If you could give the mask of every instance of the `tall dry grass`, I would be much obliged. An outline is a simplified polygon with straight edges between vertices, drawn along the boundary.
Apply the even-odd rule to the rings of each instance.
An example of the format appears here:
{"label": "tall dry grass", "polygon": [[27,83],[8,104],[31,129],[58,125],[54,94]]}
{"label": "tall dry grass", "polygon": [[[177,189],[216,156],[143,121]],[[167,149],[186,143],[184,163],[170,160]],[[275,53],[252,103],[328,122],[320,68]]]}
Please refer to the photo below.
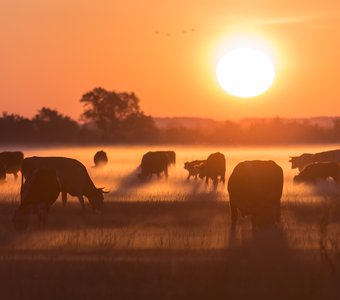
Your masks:
{"label": "tall dry grass", "polygon": [[[111,163],[103,169],[92,169],[92,155],[101,148],[68,149],[27,149],[26,155],[54,155],[76,157],[86,165],[96,185],[105,187],[111,191],[106,197],[102,215],[93,214],[88,205],[86,211],[82,211],[76,199],[70,198],[64,210],[59,199],[51,210],[46,230],[38,230],[35,219],[31,218],[30,227],[26,232],[18,233],[13,230],[11,220],[13,212],[18,203],[19,183],[10,178],[6,184],[0,187],[0,280],[2,287],[0,294],[2,299],[60,298],[103,299],[322,299],[336,299],[340,296],[339,287],[340,257],[340,199],[337,188],[331,183],[319,184],[316,188],[292,185],[292,177],[296,171],[289,169],[288,156],[304,149],[240,149],[180,147],[164,148],[177,150],[177,166],[171,169],[168,181],[155,179],[142,185],[135,175],[142,154],[150,149],[141,147],[129,148],[113,147],[106,150]],[[284,168],[285,182],[282,204],[281,228],[260,232],[252,232],[250,219],[241,217],[234,236],[230,232],[230,215],[226,186],[220,185],[216,190],[200,181],[185,181],[186,174],[182,166],[185,161],[204,158],[210,153],[220,151],[227,156],[227,179],[236,163],[250,159],[273,159]]]}

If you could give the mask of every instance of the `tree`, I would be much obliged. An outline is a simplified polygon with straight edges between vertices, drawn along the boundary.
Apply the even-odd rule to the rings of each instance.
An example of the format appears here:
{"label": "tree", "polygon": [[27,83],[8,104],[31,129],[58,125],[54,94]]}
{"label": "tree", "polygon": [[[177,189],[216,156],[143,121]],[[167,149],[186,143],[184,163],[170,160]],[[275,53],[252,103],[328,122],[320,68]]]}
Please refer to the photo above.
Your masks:
{"label": "tree", "polygon": [[34,117],[32,120],[33,125],[35,129],[37,137],[41,140],[45,140],[57,142],[62,141],[74,141],[75,138],[79,129],[79,127],[77,123],[69,117],[61,114],[56,110],[51,109],[46,107],[42,107]]}
{"label": "tree", "polygon": [[80,100],[84,105],[84,111],[80,118],[84,121],[94,124],[101,134],[104,139],[113,141],[133,139],[135,142],[136,132],[143,132],[144,137],[151,136],[151,132],[156,130],[154,123],[151,117],[145,115],[143,111],[141,111],[139,104],[139,100],[134,93],[108,91],[99,87],[83,95]]}

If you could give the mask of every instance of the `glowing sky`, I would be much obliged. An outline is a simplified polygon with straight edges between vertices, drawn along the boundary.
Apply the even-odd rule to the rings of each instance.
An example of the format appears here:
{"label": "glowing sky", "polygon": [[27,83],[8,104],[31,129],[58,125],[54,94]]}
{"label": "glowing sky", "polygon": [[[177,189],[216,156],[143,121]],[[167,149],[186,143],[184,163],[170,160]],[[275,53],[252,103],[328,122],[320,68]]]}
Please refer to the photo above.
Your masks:
{"label": "glowing sky", "polygon": [[[45,105],[77,119],[82,110],[79,100],[82,94],[98,86],[111,90],[133,92],[140,98],[142,110],[154,116],[197,116],[218,119],[236,119],[246,117],[305,117],[325,115],[340,115],[340,85],[340,2],[327,0],[322,1],[270,0],[214,0],[161,1],[141,0],[129,1],[95,0],[0,0],[0,111],[14,112],[31,117],[37,109]],[[231,40],[239,35],[261,40],[266,43],[276,60],[277,74],[274,84],[268,92],[251,100],[240,100],[225,93],[218,84],[215,77],[215,69],[218,59]]]}

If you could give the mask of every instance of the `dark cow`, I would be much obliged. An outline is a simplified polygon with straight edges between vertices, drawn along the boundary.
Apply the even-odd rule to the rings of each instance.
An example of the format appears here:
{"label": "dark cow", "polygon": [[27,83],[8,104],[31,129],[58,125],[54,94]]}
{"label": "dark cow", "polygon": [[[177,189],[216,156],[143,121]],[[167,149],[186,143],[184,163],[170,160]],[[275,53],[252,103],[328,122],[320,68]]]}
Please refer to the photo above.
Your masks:
{"label": "dark cow", "polygon": [[251,216],[253,229],[273,226],[280,222],[280,200],[282,195],[283,185],[283,173],[282,168],[273,161],[264,161],[256,160],[254,161],[245,161],[238,164],[234,169],[228,181],[228,188],[230,203],[232,222],[231,229],[235,229],[239,210],[243,216]]}
{"label": "dark cow", "polygon": [[217,185],[218,181],[218,177],[221,177],[220,178],[223,183],[225,182],[225,178],[226,164],[225,156],[219,152],[215,152],[217,153],[210,154],[205,162],[198,166],[197,167],[197,168],[199,172],[199,176],[201,179],[205,177],[206,179],[206,183],[208,183],[210,178],[213,180],[214,185]]}
{"label": "dark cow", "polygon": [[0,161],[5,167],[7,175],[8,174],[13,174],[15,179],[19,178],[18,177],[17,173],[21,170],[21,166],[24,158],[24,154],[22,152],[18,151],[12,152],[7,151],[5,152],[1,152],[0,155]]}
{"label": "dark cow", "polygon": [[56,171],[52,168],[39,168],[34,171],[26,180],[21,189],[21,204],[14,214],[13,221],[15,229],[19,230],[23,230],[27,228],[29,215],[32,213],[37,215],[39,227],[45,227],[50,206],[57,200],[60,192],[60,185],[58,180]]}
{"label": "dark cow", "polygon": [[101,150],[101,151],[96,152],[96,154],[94,156],[94,161],[95,167],[98,167],[106,165],[108,162],[108,158],[106,152],[105,152]]}
{"label": "dark cow", "polygon": [[0,161],[0,182],[5,182],[6,178],[6,169],[3,163]]}
{"label": "dark cow", "polygon": [[291,168],[293,169],[298,168],[300,172],[302,171],[304,167],[312,163],[317,162],[339,162],[340,164],[340,150],[329,150],[331,151],[326,151],[313,154],[307,153],[305,153],[299,156],[290,157],[290,160],[289,160],[292,164]]}
{"label": "dark cow", "polygon": [[157,151],[155,152],[148,152],[145,154],[143,156],[140,167],[141,167],[141,173],[137,175],[141,179],[151,179],[152,175],[155,174],[160,178],[160,174],[164,172],[166,179],[168,176],[168,155],[163,151]]}
{"label": "dark cow", "polygon": [[193,160],[195,161],[185,162],[184,165],[184,169],[186,169],[189,173],[187,179],[188,181],[192,175],[197,181],[197,177],[199,173],[199,166],[206,162],[206,160]]}
{"label": "dark cow", "polygon": [[314,183],[314,184],[319,180],[325,180],[328,178],[332,178],[336,183],[340,183],[340,164],[335,162],[321,162],[317,163],[313,163],[306,166],[299,174],[294,177],[294,182],[297,183],[302,183],[300,182],[309,183]]}
{"label": "dark cow", "polygon": [[102,193],[105,193],[102,188],[96,188],[83,164],[77,160],[63,157],[30,157],[24,159],[22,166],[22,172],[23,178],[27,179],[36,169],[46,167],[55,169],[61,186],[63,207],[65,207],[67,200],[67,194],[78,197],[83,210],[85,207],[83,195],[87,197],[93,210],[101,210],[104,198]]}

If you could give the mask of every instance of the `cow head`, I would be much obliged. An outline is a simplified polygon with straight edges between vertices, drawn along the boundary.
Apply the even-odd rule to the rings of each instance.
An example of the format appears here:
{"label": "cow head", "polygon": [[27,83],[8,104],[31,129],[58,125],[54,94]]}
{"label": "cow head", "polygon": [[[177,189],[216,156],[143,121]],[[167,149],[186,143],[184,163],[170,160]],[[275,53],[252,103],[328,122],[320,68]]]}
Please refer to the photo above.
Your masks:
{"label": "cow head", "polygon": [[88,198],[92,208],[95,211],[101,211],[102,209],[104,197],[103,194],[108,193],[109,193],[108,191],[104,191],[104,188],[96,188],[90,193]]}
{"label": "cow head", "polygon": [[313,154],[305,153],[299,156],[291,156],[289,162],[293,163],[292,164],[291,168],[293,169],[298,168],[300,171],[307,165],[311,162],[311,157],[312,159]]}

